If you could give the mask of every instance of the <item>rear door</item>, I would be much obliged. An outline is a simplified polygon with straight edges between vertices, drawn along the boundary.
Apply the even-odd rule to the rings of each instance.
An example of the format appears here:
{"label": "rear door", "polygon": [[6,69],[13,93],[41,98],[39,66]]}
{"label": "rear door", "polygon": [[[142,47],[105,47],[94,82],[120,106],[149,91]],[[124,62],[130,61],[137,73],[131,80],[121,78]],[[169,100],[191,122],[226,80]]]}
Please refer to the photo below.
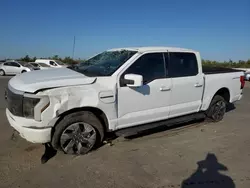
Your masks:
{"label": "rear door", "polygon": [[170,52],[165,54],[165,58],[169,58],[169,75],[172,79],[172,85],[171,100],[170,112],[169,117],[174,117],[191,113],[198,112],[200,108],[202,101],[201,101],[203,93],[203,74],[199,72],[198,63],[197,58],[195,53],[183,52]]}

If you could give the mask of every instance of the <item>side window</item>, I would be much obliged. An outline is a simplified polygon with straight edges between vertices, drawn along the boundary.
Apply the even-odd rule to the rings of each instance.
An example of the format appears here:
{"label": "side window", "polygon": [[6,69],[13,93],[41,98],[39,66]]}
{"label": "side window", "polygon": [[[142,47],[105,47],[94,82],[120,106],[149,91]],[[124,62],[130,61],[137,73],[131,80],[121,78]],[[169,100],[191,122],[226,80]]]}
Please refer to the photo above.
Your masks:
{"label": "side window", "polygon": [[8,62],[4,63],[4,66],[11,66],[10,63],[11,62]]}
{"label": "side window", "polygon": [[34,63],[30,63],[32,66],[37,67],[38,67],[38,64]]}
{"label": "side window", "polygon": [[149,53],[151,54],[146,54],[142,56],[137,60],[122,74],[121,78],[124,78],[124,75],[127,74],[138,74],[143,76],[143,84],[146,84],[156,79],[165,78],[166,76],[165,69],[165,65],[164,60],[163,53]]}
{"label": "side window", "polygon": [[57,64],[55,62],[51,61],[48,63],[53,66],[57,66]]}
{"label": "side window", "polygon": [[13,62],[12,61],[11,66],[17,67],[21,67],[20,66],[18,63]]}
{"label": "side window", "polygon": [[196,56],[194,53],[178,52],[170,52],[169,55],[170,59],[169,70],[169,76],[172,77],[179,77],[194,76],[198,74],[198,66]]}

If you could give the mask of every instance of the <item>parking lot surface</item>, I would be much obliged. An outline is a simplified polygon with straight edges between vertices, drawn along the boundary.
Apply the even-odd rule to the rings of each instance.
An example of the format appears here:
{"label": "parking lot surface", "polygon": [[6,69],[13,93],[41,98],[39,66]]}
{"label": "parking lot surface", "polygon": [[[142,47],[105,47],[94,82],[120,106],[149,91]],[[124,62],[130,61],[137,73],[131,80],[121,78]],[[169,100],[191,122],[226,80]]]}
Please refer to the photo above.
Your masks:
{"label": "parking lot surface", "polygon": [[0,79],[0,127],[0,187],[44,188],[57,187],[64,188],[74,187],[95,188],[99,187],[106,188],[135,188],[143,187],[147,188],[182,187],[202,187],[249,188],[250,186],[250,114],[250,84],[247,82],[244,92],[244,97],[235,104],[235,109],[231,109],[225,116],[224,120],[218,123],[209,123],[205,122],[197,123],[180,128],[163,131],[145,135],[129,140],[114,139],[113,145],[106,144],[97,150],[83,156],[74,156],[66,155],[60,152],[46,163],[42,165],[40,159],[44,152],[44,146],[42,145],[29,143],[17,136],[12,137],[12,131],[5,117],[5,110],[6,104],[4,98],[4,89],[7,85],[8,77]]}

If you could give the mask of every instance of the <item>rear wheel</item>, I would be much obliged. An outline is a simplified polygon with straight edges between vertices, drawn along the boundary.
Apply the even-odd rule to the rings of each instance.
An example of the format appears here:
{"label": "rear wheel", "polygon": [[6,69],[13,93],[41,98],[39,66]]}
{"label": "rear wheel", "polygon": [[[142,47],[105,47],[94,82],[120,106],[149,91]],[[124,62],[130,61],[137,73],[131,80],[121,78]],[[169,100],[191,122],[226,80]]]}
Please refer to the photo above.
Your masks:
{"label": "rear wheel", "polygon": [[5,74],[4,70],[0,69],[0,76],[4,76]]}
{"label": "rear wheel", "polygon": [[222,96],[216,95],[212,100],[211,104],[210,104],[209,108],[206,113],[207,117],[213,121],[214,122],[218,122],[222,120],[226,111],[226,108],[227,104],[225,100]]}
{"label": "rear wheel", "polygon": [[54,133],[52,139],[52,145],[55,149],[60,150],[67,154],[71,154],[78,155],[86,154],[94,148],[98,146],[102,142],[104,135],[104,130],[102,125],[98,118],[91,112],[85,111],[81,112],[78,112],[70,114],[66,116],[56,125]]}

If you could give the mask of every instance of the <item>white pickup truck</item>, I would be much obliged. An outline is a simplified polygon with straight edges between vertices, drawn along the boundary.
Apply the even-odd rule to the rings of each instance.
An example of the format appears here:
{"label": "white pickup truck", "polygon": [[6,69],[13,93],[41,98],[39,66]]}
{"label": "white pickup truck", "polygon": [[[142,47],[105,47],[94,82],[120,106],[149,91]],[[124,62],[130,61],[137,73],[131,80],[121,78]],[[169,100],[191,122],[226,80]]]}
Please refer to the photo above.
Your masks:
{"label": "white pickup truck", "polygon": [[195,119],[207,117],[214,121],[221,121],[226,111],[226,104],[234,102],[241,99],[244,85],[244,72],[231,69],[203,69],[199,52],[187,49],[164,47],[141,47],[139,48],[127,48],[107,50],[87,60],[86,64],[81,64],[73,68],[51,69],[26,73],[14,77],[9,81],[6,96],[8,104],[6,114],[10,125],[25,139],[34,143],[50,143],[55,149],[60,150],[68,154],[85,154],[102,142],[108,132],[115,132],[121,134],[126,134],[164,125],[170,125]]}

